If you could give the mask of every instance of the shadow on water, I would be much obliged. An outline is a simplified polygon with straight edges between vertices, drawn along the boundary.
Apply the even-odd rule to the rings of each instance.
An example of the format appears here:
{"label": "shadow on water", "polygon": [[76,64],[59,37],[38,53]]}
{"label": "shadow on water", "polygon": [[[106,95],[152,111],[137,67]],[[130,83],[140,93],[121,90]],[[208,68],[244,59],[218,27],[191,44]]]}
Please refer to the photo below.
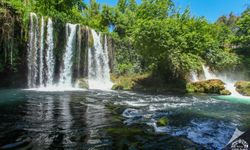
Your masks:
{"label": "shadow on water", "polygon": [[[85,149],[97,147],[103,147],[108,146],[110,142],[102,129],[108,126],[107,118],[108,113],[104,106],[100,103],[92,104],[94,102],[90,100],[88,104],[87,97],[83,96],[84,93],[77,92],[51,93],[47,93],[45,92],[41,93],[26,91],[20,92],[19,95],[15,92],[5,91],[1,95],[7,95],[0,98],[0,116],[1,120],[0,125],[0,148],[10,148],[27,147],[25,148],[31,147],[35,149],[53,149],[70,148]],[[17,97],[18,101],[15,101]]]}

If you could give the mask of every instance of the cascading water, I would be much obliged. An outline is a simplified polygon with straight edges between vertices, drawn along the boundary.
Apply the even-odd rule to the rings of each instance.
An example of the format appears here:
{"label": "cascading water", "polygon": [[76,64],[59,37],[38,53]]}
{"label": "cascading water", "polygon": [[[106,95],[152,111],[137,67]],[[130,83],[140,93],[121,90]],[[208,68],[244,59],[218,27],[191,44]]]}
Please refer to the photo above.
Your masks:
{"label": "cascading water", "polygon": [[67,41],[66,48],[63,59],[63,64],[62,69],[60,75],[59,86],[73,87],[72,86],[72,73],[73,59],[72,61],[73,55],[73,51],[75,47],[76,39],[76,29],[77,25],[71,24],[67,24],[66,27],[66,31]]}
{"label": "cascading water", "polygon": [[204,65],[202,65],[204,75],[206,80],[213,79],[218,79],[210,70],[210,68]]}
{"label": "cascading water", "polygon": [[113,85],[111,81],[110,80],[110,73],[109,62],[107,46],[107,39],[105,35],[104,39],[104,46],[102,46],[101,41],[101,34],[97,34],[94,30],[91,30],[92,36],[93,36],[94,44],[93,48],[89,48],[88,51],[88,78],[89,88],[92,89],[99,89],[106,90],[111,89],[112,85]]}
{"label": "cascading water", "polygon": [[30,20],[29,37],[28,55],[27,57],[28,65],[28,86],[29,88],[33,88],[36,87],[37,78],[38,74],[37,56],[38,46],[38,18],[36,14],[35,13],[31,13],[30,16]]}
{"label": "cascading water", "polygon": [[49,17],[47,27],[47,36],[46,43],[47,47],[46,54],[46,65],[47,63],[46,71],[45,73],[47,78],[46,81],[46,86],[49,87],[47,86],[51,86],[53,85],[54,71],[54,67],[55,63],[53,53],[54,46],[53,37],[53,23],[51,19]]}
{"label": "cascading water", "polygon": [[245,97],[242,95],[238,92],[236,90],[235,84],[237,81],[232,79],[225,75],[218,75],[218,79],[221,79],[225,84],[225,88],[230,91],[232,96],[241,97]]}
{"label": "cascading water", "polygon": [[[109,58],[107,37],[97,33],[93,30],[86,29],[82,35],[82,29],[80,25],[70,24],[66,24],[66,38],[65,36],[66,43],[65,49],[62,58],[61,62],[57,61],[56,56],[61,53],[54,54],[54,50],[59,49],[64,50],[59,45],[58,41],[54,44],[54,32],[52,19],[45,20],[44,17],[39,18],[35,13],[31,13],[30,16],[29,39],[28,56],[27,55],[28,67],[28,87],[32,89],[48,91],[69,90],[75,90],[73,81],[78,81],[78,79],[85,78],[88,74],[89,82],[89,89],[102,89],[104,90],[111,89],[112,85],[110,78]],[[93,46],[89,48],[88,44],[91,36],[85,32],[86,30],[92,33],[93,37]],[[64,40],[63,36],[59,38]],[[83,44],[87,47],[82,47]]]}
{"label": "cascading water", "polygon": [[199,79],[197,73],[194,71],[192,71],[190,75],[191,76],[191,80],[192,82],[196,82],[200,80]]}
{"label": "cascading water", "polygon": [[237,92],[235,86],[234,87],[235,81],[229,79],[225,76],[217,76],[213,73],[210,71],[209,67],[208,67],[204,65],[202,66],[204,74],[206,80],[213,79],[218,79],[222,80],[225,84],[225,88],[230,91],[232,96],[243,96]]}
{"label": "cascading water", "polygon": [[[31,88],[37,88],[37,87],[41,88],[51,86],[53,85],[54,71],[54,60],[53,51],[54,47],[53,38],[53,23],[51,19],[49,17],[47,25],[46,46],[46,50],[45,47],[44,39],[45,27],[45,21],[43,17],[41,19],[40,29],[39,27],[38,18],[36,14],[32,13],[30,15],[30,22],[29,37],[28,58],[28,87]],[[40,35],[39,32],[39,28],[40,30]]]}
{"label": "cascading water", "polygon": [[43,60],[44,56],[43,54],[44,48],[44,19],[42,16],[41,23],[40,38],[40,53],[39,58],[40,56],[39,62],[40,60],[39,67],[39,83],[41,87],[43,84],[44,79],[43,76],[44,78],[43,73],[44,64]]}

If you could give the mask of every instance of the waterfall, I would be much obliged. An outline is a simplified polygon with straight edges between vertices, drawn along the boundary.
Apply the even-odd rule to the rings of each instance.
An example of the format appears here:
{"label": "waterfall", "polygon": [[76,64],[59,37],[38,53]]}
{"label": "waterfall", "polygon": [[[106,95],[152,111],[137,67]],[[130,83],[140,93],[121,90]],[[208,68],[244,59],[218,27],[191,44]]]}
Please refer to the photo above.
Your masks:
{"label": "waterfall", "polygon": [[40,60],[39,67],[39,82],[40,86],[43,86],[43,80],[44,82],[43,74],[43,70],[44,64],[43,60],[44,56],[43,54],[44,48],[44,19],[42,16],[41,22],[40,37],[40,53],[39,58],[40,56],[39,62]]}
{"label": "waterfall", "polygon": [[[43,87],[53,86],[54,70],[54,60],[53,51],[54,47],[53,40],[53,23],[51,19],[49,17],[47,25],[46,46],[46,50],[45,47],[44,39],[45,29],[45,22],[43,16],[41,19],[40,29],[39,27],[39,23],[37,15],[31,12],[30,17],[29,39],[28,56],[27,55],[28,63],[28,87],[30,88]],[[39,32],[39,28],[40,30],[40,35]]]}
{"label": "waterfall", "polygon": [[27,58],[28,66],[28,86],[29,88],[33,88],[36,87],[37,78],[38,72],[37,64],[37,60],[38,42],[38,18],[36,14],[32,13],[30,13],[30,20],[29,35],[29,39],[28,54]]}
{"label": "waterfall", "polygon": [[97,34],[96,31],[92,30],[91,31],[93,37],[94,43],[93,47],[88,49],[88,78],[89,88],[92,89],[111,89],[112,85],[112,83],[110,80],[110,72],[109,63],[107,41],[106,35],[104,38],[104,47],[101,43],[101,34]]}
{"label": "waterfall", "polygon": [[218,79],[222,80],[225,84],[225,88],[230,91],[232,96],[243,96],[236,91],[236,87],[234,85],[236,81],[234,81],[230,79],[226,76],[221,76],[223,75],[216,76],[212,71],[211,73],[210,68],[204,65],[202,66],[204,74],[206,80],[213,79]]}
{"label": "waterfall", "polygon": [[[27,51],[27,59],[28,73],[27,77],[28,83],[28,87],[32,89],[53,91],[58,90],[72,90],[74,85],[73,81],[86,77],[88,75],[89,89],[102,89],[104,90],[111,89],[112,83],[110,80],[110,75],[109,58],[107,37],[87,28],[83,31],[80,25],[67,23],[65,32],[66,32],[65,37],[54,38],[54,27],[51,17],[47,20],[43,17],[39,18],[35,13],[30,13],[29,38],[29,43]],[[59,45],[63,44],[59,40],[65,41],[66,41],[65,48],[61,48]],[[90,40],[92,40],[93,35],[93,45],[89,47]],[[60,50],[64,51],[62,57]],[[53,51],[55,50],[59,51],[56,53]],[[61,32],[58,36],[62,36]]]}
{"label": "waterfall", "polygon": [[218,79],[214,73],[210,71],[210,68],[204,65],[202,65],[204,75],[206,80],[213,79]]}
{"label": "waterfall", "polygon": [[46,54],[46,65],[47,63],[46,71],[45,73],[47,78],[46,82],[46,86],[52,86],[53,84],[54,72],[54,68],[55,62],[53,54],[54,45],[53,38],[53,23],[51,19],[49,17],[47,27],[47,34],[46,43],[47,47]]}
{"label": "waterfall", "polygon": [[63,59],[63,64],[62,69],[60,75],[59,85],[62,86],[72,87],[72,76],[73,56],[73,51],[75,47],[76,39],[76,29],[77,25],[71,24],[67,23],[69,24],[66,24],[66,32],[67,42],[65,51]]}
{"label": "waterfall", "polygon": [[191,80],[192,82],[196,82],[200,80],[199,79],[197,73],[194,71],[192,71],[191,74]]}

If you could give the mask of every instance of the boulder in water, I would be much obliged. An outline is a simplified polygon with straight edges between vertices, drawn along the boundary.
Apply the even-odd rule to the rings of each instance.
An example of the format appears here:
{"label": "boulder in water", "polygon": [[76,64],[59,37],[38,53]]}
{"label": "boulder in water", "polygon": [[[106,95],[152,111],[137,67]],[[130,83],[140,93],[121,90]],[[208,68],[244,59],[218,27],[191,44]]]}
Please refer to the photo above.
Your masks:
{"label": "boulder in water", "polygon": [[218,79],[210,79],[212,80],[207,80],[195,82],[188,83],[186,86],[187,92],[192,93],[202,93],[219,94],[223,94],[221,95],[229,94],[229,91],[226,91],[225,88],[225,83]]}
{"label": "boulder in water", "polygon": [[232,93],[228,90],[222,90],[221,92],[220,90],[220,95],[231,95]]}
{"label": "boulder in water", "polygon": [[250,81],[239,81],[235,83],[235,85],[237,92],[238,92],[243,95],[246,96],[250,96]]}
{"label": "boulder in water", "polygon": [[169,122],[168,118],[167,117],[163,117],[158,120],[157,121],[157,126],[167,126]]}

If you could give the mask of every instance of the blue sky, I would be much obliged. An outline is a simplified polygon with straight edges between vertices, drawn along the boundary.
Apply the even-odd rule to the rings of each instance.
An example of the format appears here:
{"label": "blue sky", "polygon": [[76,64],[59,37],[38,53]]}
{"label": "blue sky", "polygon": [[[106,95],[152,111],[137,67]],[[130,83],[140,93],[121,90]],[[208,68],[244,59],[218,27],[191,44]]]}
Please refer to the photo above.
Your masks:
{"label": "blue sky", "polygon": [[[248,3],[249,6],[250,4],[250,0],[173,0],[178,8],[183,9],[187,7],[188,6],[190,7],[191,13],[194,16],[204,16],[206,17],[208,21],[212,22],[216,21],[219,16],[230,14],[228,13],[233,12],[237,15],[240,15],[246,8]],[[118,0],[98,0],[96,1],[103,4],[114,5],[116,4]],[[137,2],[140,2],[140,0],[137,0]]]}

